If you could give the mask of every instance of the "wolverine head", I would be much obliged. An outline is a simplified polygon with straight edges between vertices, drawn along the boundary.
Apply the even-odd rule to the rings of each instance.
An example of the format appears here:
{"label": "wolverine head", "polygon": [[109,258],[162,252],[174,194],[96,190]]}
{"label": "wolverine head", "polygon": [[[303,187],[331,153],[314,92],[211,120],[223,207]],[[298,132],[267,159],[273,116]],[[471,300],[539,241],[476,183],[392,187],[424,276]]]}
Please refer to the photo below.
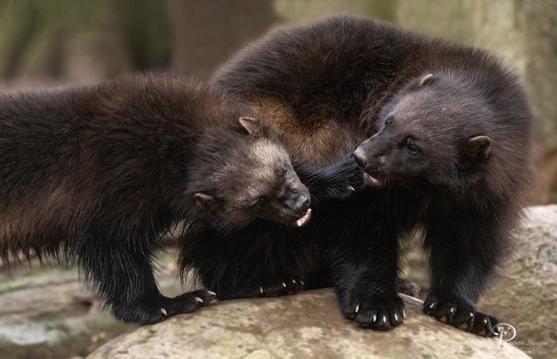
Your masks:
{"label": "wolverine head", "polygon": [[406,186],[410,188],[426,188],[432,185],[456,186],[476,180],[481,174],[482,168],[489,162],[492,149],[492,141],[488,118],[494,115],[479,92],[461,80],[453,77],[449,74],[443,75],[424,74],[412,81],[396,95],[383,107],[376,125],[376,133],[361,144],[354,153],[357,162],[367,174],[367,182],[373,187],[380,187],[387,184]]}
{"label": "wolverine head", "polygon": [[206,164],[206,178],[197,181],[196,191],[192,193],[196,206],[207,214],[212,223],[222,227],[244,226],[256,220],[266,220],[299,227],[306,224],[311,215],[309,191],[296,174],[288,154],[280,142],[279,136],[251,117],[240,117],[234,127],[232,132],[217,139],[205,157],[210,163]]}

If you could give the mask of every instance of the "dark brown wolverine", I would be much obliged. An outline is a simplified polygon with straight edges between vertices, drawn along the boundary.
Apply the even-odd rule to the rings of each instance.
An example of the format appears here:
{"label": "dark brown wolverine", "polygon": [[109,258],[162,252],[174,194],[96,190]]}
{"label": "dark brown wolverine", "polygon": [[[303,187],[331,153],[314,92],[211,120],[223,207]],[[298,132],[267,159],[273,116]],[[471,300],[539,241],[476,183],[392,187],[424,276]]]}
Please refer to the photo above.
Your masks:
{"label": "dark brown wolverine", "polygon": [[[185,222],[188,229],[204,229],[220,235],[234,233],[235,229],[248,228],[252,222],[290,226],[303,225],[309,220],[310,193],[297,176],[277,132],[249,117],[249,111],[194,80],[173,78],[165,74],[121,78],[96,86],[0,95],[0,257],[7,258],[12,254],[33,252],[41,256],[57,256],[62,253],[69,258],[75,258],[118,319],[131,322],[154,323],[172,315],[193,311],[211,301],[216,293],[205,290],[186,293],[174,298],[167,298],[159,292],[153,273],[152,265],[154,253],[161,244],[160,238],[177,224]],[[361,172],[352,159],[324,171],[302,166],[314,188],[315,201],[330,195],[349,195],[351,182],[336,176],[345,173],[351,176]],[[320,196],[320,185],[330,191]]]}
{"label": "dark brown wolverine", "polygon": [[[417,227],[423,228],[425,250],[430,253],[431,289],[423,311],[450,324],[479,334],[491,335],[496,319],[476,311],[475,305],[489,278],[509,247],[510,233],[517,223],[531,175],[529,159],[532,117],[524,94],[516,76],[502,66],[498,60],[484,51],[434,39],[366,18],[336,17],[309,26],[291,27],[275,31],[241,51],[213,77],[213,83],[229,95],[257,108],[263,119],[283,131],[283,141],[293,160],[322,165],[334,163],[368,137],[377,134],[359,147],[356,157],[366,171],[372,188],[349,200],[324,209],[311,225],[319,230],[319,251],[331,267],[330,278],[336,289],[343,314],[363,326],[384,330],[399,325],[403,319],[403,305],[394,288],[398,270],[398,240]],[[271,254],[287,258],[288,253]]]}

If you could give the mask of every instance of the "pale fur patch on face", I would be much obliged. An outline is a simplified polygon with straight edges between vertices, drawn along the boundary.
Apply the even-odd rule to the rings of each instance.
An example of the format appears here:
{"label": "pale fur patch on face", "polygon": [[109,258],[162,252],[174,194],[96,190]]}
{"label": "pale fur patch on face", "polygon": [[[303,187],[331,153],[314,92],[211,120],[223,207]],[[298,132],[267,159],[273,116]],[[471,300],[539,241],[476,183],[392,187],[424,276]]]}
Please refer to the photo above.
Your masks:
{"label": "pale fur patch on face", "polygon": [[255,142],[251,149],[252,155],[253,153],[255,159],[265,168],[270,168],[274,169],[280,164],[288,160],[288,155],[283,147],[267,139],[262,139]]}
{"label": "pale fur patch on face", "polygon": [[248,188],[248,192],[251,190],[257,192],[256,187],[260,186],[264,183],[274,181],[276,177],[276,170],[286,163],[290,162],[288,155],[283,147],[267,139],[260,139],[253,144],[250,153],[250,157],[258,164],[253,168],[253,172],[248,175],[254,180],[250,182],[254,184],[252,189]]}
{"label": "pale fur patch on face", "polygon": [[249,142],[249,147],[245,151],[236,151],[232,148],[227,160],[216,172],[213,172],[208,182],[213,183],[219,183],[220,195],[227,199],[225,206],[229,209],[234,210],[236,209],[241,210],[259,196],[266,194],[268,190],[272,189],[277,179],[276,170],[280,168],[283,163],[289,163],[290,159],[285,149],[281,145],[263,137],[253,142]]}

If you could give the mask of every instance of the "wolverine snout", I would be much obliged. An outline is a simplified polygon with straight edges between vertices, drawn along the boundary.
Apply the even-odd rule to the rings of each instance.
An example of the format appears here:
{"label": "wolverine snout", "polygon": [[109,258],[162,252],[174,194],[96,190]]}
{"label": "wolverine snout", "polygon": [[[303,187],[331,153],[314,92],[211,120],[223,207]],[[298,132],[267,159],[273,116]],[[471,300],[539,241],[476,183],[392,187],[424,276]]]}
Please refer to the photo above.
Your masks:
{"label": "wolverine snout", "polygon": [[305,213],[310,206],[310,200],[304,195],[300,195],[294,199],[292,208],[296,213],[301,214]]}
{"label": "wolverine snout", "polygon": [[368,166],[368,159],[366,153],[366,152],[363,147],[366,143],[364,142],[353,152],[353,156],[355,160],[359,167],[363,168],[361,169],[366,169]]}
{"label": "wolverine snout", "polygon": [[309,209],[310,205],[310,200],[307,195],[302,194],[298,194],[300,195],[295,195],[290,197],[283,202],[284,206],[294,213],[296,215],[300,215],[304,213]]}
{"label": "wolverine snout", "polygon": [[357,150],[353,152],[353,155],[356,162],[361,168],[365,168],[367,165],[367,160],[365,156],[359,148]]}
{"label": "wolverine snout", "polygon": [[374,168],[380,167],[385,165],[387,161],[386,153],[385,148],[379,144],[375,141],[372,142],[372,138],[370,138],[361,143],[358,147],[353,153],[354,158],[356,162],[364,171],[369,169],[373,167]]}

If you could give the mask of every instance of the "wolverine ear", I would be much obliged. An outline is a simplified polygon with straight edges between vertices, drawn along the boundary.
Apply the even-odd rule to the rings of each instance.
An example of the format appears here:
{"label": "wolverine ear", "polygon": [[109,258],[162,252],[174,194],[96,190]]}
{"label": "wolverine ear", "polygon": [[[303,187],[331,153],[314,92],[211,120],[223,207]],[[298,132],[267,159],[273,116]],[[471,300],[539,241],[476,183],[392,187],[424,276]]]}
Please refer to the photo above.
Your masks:
{"label": "wolverine ear", "polygon": [[243,116],[239,118],[239,122],[242,127],[246,130],[248,134],[252,135],[258,132],[258,122],[255,118],[251,117],[245,117]]}
{"label": "wolverine ear", "polygon": [[202,192],[195,192],[193,196],[195,201],[197,205],[204,209],[210,209],[211,207],[215,202],[214,197],[206,193]]}
{"label": "wolverine ear", "polygon": [[483,135],[478,135],[468,139],[466,145],[466,150],[469,157],[476,160],[483,160],[487,159],[490,153],[491,149],[491,140],[489,136]]}
{"label": "wolverine ear", "polygon": [[420,87],[430,83],[433,82],[434,78],[434,75],[430,73],[422,76],[421,76],[418,82]]}

